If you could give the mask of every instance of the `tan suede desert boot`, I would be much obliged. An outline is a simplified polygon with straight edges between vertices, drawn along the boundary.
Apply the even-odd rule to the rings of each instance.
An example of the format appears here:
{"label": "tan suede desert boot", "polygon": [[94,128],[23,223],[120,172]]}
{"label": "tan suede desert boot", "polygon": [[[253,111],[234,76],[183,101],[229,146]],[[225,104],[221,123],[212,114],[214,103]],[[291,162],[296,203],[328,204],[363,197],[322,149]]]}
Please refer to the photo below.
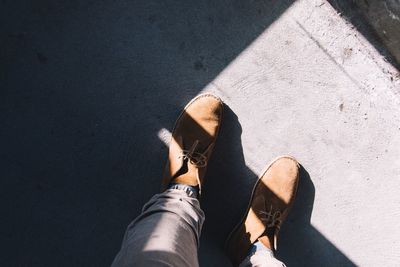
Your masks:
{"label": "tan suede desert boot", "polygon": [[164,174],[162,185],[162,190],[166,189],[170,183],[179,183],[199,187],[199,194],[201,191],[201,187],[209,159],[212,153],[217,137],[222,119],[223,105],[222,101],[217,97],[211,94],[203,94],[194,98],[184,109],[176,121],[169,148],[169,155]]}
{"label": "tan suede desert boot", "polygon": [[228,238],[226,244],[226,252],[234,266],[238,266],[246,257],[252,244],[258,240],[265,246],[273,251],[276,251],[278,232],[284,220],[285,220],[294,201],[299,179],[299,163],[293,158],[289,156],[283,156],[276,159],[267,166],[266,170],[258,180],[255,185],[246,214],[242,220],[232,232]]}

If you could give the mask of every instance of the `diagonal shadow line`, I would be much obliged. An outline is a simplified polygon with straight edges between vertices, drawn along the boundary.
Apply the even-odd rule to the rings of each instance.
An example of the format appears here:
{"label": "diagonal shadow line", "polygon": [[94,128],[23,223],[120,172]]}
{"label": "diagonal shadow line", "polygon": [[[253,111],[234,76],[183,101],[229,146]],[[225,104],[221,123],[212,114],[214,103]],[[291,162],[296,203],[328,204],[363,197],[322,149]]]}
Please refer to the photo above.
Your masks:
{"label": "diagonal shadow line", "polygon": [[[246,166],[241,141],[242,129],[237,117],[233,111],[225,104],[224,118],[220,135],[213,155],[210,161],[209,168],[205,182],[202,206],[206,214],[206,223],[203,230],[202,241],[207,244],[215,243],[214,250],[205,249],[208,256],[200,257],[200,261],[203,266],[219,266],[212,263],[213,260],[218,261],[218,256],[212,253],[221,253],[226,237],[242,217],[247,207],[248,202],[254,184],[259,177]],[[300,172],[300,180],[296,200],[287,220],[283,224],[278,242],[277,256],[289,266],[357,266],[310,224],[310,220],[314,202],[315,188],[309,175],[302,165]]]}
{"label": "diagonal shadow line", "polygon": [[[5,130],[2,134],[2,165],[5,186],[0,187],[7,201],[1,202],[5,209],[1,230],[8,247],[1,265],[77,266],[102,265],[109,262],[118,246],[125,226],[139,211],[141,206],[158,187],[161,156],[160,150],[165,152],[165,146],[155,137],[157,130],[170,123],[177,107],[194,95],[206,85],[250,43],[285,11],[295,1],[211,1],[202,4],[190,3],[158,3],[151,1],[110,1],[103,4],[88,1],[84,3],[47,0],[23,5],[16,1],[2,2],[2,17],[7,27],[0,29],[2,35],[0,68],[6,89],[1,90],[1,118]],[[221,163],[232,171],[215,171],[210,174],[226,174],[220,189],[227,185],[233,187],[227,197],[245,199],[255,180],[254,174],[248,169],[239,170],[236,165],[245,166],[239,138],[233,139],[228,136],[223,142],[230,143],[229,152],[221,152]],[[244,200],[231,208],[236,219],[245,206]],[[230,184],[229,178],[240,177],[252,177],[235,185]],[[217,192],[210,191],[205,203],[215,198],[218,206]],[[210,190],[218,190],[212,184],[218,181],[209,176]],[[210,210],[209,221],[219,217]],[[239,137],[236,127],[232,126],[232,135]],[[221,233],[227,232],[229,227],[221,227]],[[223,198],[221,203],[230,202]]]}
{"label": "diagonal shadow line", "polygon": [[187,2],[177,1],[75,1],[47,0],[36,2],[24,1],[3,1],[0,8],[1,20],[0,34],[1,82],[6,87],[0,93],[0,117],[3,126],[1,152],[4,185],[0,189],[6,200],[1,204],[5,214],[0,233],[7,245],[5,257],[0,259],[1,266],[103,266],[110,263],[120,243],[124,228],[158,187],[164,144],[157,139],[157,131],[170,123],[175,117],[176,108],[198,93],[291,5],[293,0],[277,0],[255,1],[229,0]]}

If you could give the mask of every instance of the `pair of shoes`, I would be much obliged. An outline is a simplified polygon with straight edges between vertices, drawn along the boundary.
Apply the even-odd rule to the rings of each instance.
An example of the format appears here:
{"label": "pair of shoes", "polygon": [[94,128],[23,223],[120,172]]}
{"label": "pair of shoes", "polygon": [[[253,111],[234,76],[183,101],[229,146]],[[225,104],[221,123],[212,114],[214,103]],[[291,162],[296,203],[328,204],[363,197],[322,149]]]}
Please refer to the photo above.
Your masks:
{"label": "pair of shoes", "polygon": [[[238,266],[245,258],[252,244],[258,240],[265,246],[273,251],[276,250],[277,239],[280,227],[286,218],[295,198],[299,177],[299,163],[291,156],[282,156],[271,162],[255,184],[245,216],[228,237],[225,248],[227,254],[234,266]],[[162,190],[164,190],[172,183],[184,184],[194,187],[198,187],[200,192],[208,162],[216,142],[222,119],[223,109],[223,103],[219,98],[211,94],[202,94],[193,99],[184,109],[178,118],[173,131],[169,151],[168,160],[162,182]]]}

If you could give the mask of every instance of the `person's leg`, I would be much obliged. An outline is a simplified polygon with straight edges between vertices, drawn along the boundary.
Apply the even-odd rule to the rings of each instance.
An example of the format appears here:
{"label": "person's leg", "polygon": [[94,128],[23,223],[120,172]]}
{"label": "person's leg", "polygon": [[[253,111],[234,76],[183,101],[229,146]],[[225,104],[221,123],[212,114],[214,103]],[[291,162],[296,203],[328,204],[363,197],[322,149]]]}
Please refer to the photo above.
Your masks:
{"label": "person's leg", "polygon": [[199,238],[204,218],[204,214],[200,207],[199,201],[196,198],[188,196],[185,191],[178,189],[168,189],[164,192],[156,195],[144,206],[142,214],[138,217],[128,226],[122,245],[121,249],[114,261],[112,266],[198,266],[197,253]]}
{"label": "person's leg", "polygon": [[274,257],[279,229],[286,218],[294,201],[299,178],[299,164],[294,158],[287,156],[283,156],[278,158],[268,165],[266,170],[258,180],[254,188],[247,211],[243,219],[233,231],[228,238],[226,245],[226,251],[234,266],[285,266]]}
{"label": "person's leg", "polygon": [[162,182],[162,193],[155,195],[144,207],[142,213],[128,227],[121,248],[114,261],[112,266],[198,266],[197,252],[202,225],[204,221],[204,214],[200,207],[198,196],[201,192],[201,184],[206,171],[207,164],[212,152],[217,137],[222,116],[223,105],[220,99],[210,94],[205,94],[195,98],[187,105],[175,124],[169,149],[168,161]]}

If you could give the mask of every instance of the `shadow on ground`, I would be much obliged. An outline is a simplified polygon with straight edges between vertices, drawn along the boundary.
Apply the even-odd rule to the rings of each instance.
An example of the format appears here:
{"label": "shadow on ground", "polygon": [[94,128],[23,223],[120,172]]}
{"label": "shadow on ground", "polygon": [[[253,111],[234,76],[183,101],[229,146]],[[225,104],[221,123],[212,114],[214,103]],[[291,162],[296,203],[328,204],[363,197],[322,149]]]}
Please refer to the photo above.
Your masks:
{"label": "shadow on ground", "polygon": [[[158,190],[167,150],[156,134],[163,128],[170,129],[182,106],[201,90],[291,5],[293,1],[214,1],[188,2],[132,1],[55,1],[45,0],[36,2],[26,1],[2,1],[0,5],[0,66],[1,180],[0,193],[4,199],[1,203],[2,218],[0,234],[3,242],[3,256],[0,261],[1,266],[106,266],[111,263],[120,246],[125,227],[140,211],[143,204]],[[203,238],[220,244],[244,209],[256,176],[245,165],[240,140],[240,126],[231,111],[227,116],[224,136],[214,157],[220,160],[221,166],[212,168],[205,198],[205,207],[208,217]],[[295,254],[281,254],[282,258],[291,263],[290,257],[297,259],[312,254],[295,246],[308,238],[315,249],[310,260],[316,263],[327,261],[351,265],[333,246],[316,231],[301,214],[290,221],[288,230],[282,233],[282,247]],[[298,225],[302,226],[301,235],[292,235]],[[226,186],[224,197],[220,198],[221,188]],[[300,239],[290,244],[289,237]],[[310,215],[312,205],[305,208]]]}
{"label": "shadow on ground", "polygon": [[[205,183],[202,205],[207,217],[202,236],[202,244],[206,244],[206,248],[200,247],[200,261],[203,266],[229,266],[227,259],[221,257],[225,240],[230,232],[241,219],[247,207],[254,184],[258,178],[258,174],[253,173],[245,164],[241,142],[242,129],[236,115],[229,107],[225,106],[223,122],[220,135],[211,161]],[[356,266],[348,258],[310,224],[310,220],[314,203],[315,189],[309,174],[302,165],[300,172],[300,180],[295,203],[289,216],[283,225],[278,242],[278,250],[277,257],[289,266]],[[265,159],[267,164],[271,159]]]}

